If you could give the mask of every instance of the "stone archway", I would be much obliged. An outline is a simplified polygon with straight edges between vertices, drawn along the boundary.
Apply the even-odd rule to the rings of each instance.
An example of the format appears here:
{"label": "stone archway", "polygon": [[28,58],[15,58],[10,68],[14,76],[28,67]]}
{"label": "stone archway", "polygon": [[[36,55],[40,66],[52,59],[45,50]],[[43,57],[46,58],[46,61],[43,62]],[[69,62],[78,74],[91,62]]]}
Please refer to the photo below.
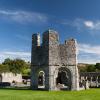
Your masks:
{"label": "stone archway", "polygon": [[40,71],[38,75],[38,88],[45,88],[45,73],[42,71]]}
{"label": "stone archway", "polygon": [[58,75],[56,79],[56,84],[58,89],[59,88],[61,90],[71,90],[72,81],[71,77],[71,73],[70,70],[65,67],[62,67],[58,69]]}

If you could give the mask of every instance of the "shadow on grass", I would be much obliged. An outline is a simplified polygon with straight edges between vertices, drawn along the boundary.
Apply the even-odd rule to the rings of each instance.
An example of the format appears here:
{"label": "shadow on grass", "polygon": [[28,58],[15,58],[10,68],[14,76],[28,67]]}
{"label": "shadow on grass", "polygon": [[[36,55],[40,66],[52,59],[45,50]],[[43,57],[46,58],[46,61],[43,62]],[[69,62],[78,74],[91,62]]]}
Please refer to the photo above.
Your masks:
{"label": "shadow on grass", "polygon": [[7,90],[26,90],[39,91],[50,91],[48,90],[42,89],[32,90],[29,86],[27,87],[0,87],[0,89]]}
{"label": "shadow on grass", "polygon": [[29,87],[0,87],[0,89],[7,90],[31,90],[31,88]]}

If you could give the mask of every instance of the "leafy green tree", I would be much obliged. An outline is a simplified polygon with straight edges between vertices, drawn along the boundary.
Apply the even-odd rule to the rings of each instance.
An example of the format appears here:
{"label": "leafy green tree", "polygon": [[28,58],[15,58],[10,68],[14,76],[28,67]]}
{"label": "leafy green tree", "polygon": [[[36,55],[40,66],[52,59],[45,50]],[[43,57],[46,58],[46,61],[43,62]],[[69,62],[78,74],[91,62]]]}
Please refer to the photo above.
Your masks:
{"label": "leafy green tree", "polygon": [[100,63],[96,63],[96,66],[95,64],[96,69],[100,71]]}
{"label": "leafy green tree", "polygon": [[0,73],[6,72],[10,72],[9,67],[6,65],[4,65],[0,64]]}
{"label": "leafy green tree", "polygon": [[95,72],[96,70],[96,69],[95,65],[88,65],[87,68],[87,72]]}
{"label": "leafy green tree", "polygon": [[22,76],[29,76],[31,71],[30,69],[27,69],[23,70],[22,74],[24,75]]}
{"label": "leafy green tree", "polygon": [[82,72],[87,72],[87,67],[83,67],[79,68],[79,71]]}
{"label": "leafy green tree", "polygon": [[[12,60],[8,58],[6,59],[5,60],[2,64],[3,65],[8,66],[10,72],[16,73],[20,73],[25,74],[23,73],[27,74],[26,73],[27,72],[28,75],[30,72],[29,72],[30,67],[30,63],[28,63],[21,59],[16,59]],[[24,70],[28,70],[28,71],[24,72],[26,71]]]}

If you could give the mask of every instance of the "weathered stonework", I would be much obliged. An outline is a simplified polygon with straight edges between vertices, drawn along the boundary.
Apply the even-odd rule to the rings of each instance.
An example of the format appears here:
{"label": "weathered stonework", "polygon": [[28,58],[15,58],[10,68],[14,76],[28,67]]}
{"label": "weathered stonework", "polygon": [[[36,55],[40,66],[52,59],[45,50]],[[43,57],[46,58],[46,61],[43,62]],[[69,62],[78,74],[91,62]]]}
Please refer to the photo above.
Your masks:
{"label": "weathered stonework", "polygon": [[72,39],[70,39],[63,44],[59,44],[59,37],[57,32],[52,30],[47,30],[47,31],[43,33],[43,38],[41,46],[40,43],[40,35],[38,34],[33,34],[32,39],[32,48],[31,65],[31,88],[35,90],[38,89],[42,88],[46,90],[79,90],[79,78],[77,64],[77,55],[76,40]]}

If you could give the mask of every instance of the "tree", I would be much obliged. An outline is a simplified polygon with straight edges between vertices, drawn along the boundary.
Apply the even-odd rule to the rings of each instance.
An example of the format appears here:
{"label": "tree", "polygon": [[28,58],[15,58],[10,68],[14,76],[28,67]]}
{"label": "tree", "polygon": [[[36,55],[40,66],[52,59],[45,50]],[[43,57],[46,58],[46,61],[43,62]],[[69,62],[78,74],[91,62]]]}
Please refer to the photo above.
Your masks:
{"label": "tree", "polygon": [[96,66],[95,64],[96,69],[100,71],[100,63],[96,63]]}
{"label": "tree", "polygon": [[29,68],[24,70],[23,69],[23,73],[22,71],[23,76],[29,76],[31,71]]}
{"label": "tree", "polygon": [[10,71],[8,66],[6,65],[4,65],[0,64],[0,73],[7,72],[9,72]]}
{"label": "tree", "polygon": [[[2,64],[3,65],[8,66],[10,72],[16,73],[20,73],[24,74],[24,72],[27,73],[23,70],[27,70],[30,69],[30,63],[28,63],[21,59],[16,59],[12,60],[8,58],[6,59],[5,60]],[[27,71],[28,73],[29,75],[29,71]]]}
{"label": "tree", "polygon": [[95,65],[88,65],[87,68],[87,72],[95,72],[96,70],[96,69]]}
{"label": "tree", "polygon": [[87,67],[88,66],[79,68],[79,71],[82,72],[87,72]]}

